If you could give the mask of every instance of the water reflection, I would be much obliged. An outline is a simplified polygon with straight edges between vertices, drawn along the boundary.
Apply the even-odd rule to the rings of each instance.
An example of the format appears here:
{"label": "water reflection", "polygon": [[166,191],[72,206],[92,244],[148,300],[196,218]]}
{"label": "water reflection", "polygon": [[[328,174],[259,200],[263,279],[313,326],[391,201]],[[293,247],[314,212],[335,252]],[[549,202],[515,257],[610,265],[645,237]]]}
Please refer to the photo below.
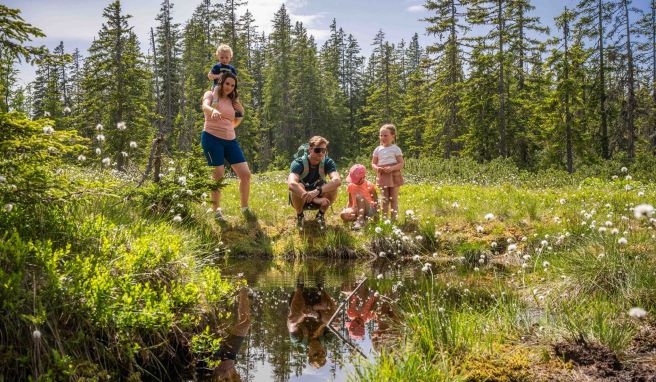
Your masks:
{"label": "water reflection", "polygon": [[[243,340],[236,362],[228,357],[227,368],[232,364],[242,381],[344,381],[362,356],[372,359],[386,339],[392,335],[397,315],[392,308],[391,297],[393,280],[378,281],[371,273],[371,265],[351,262],[328,262],[324,260],[309,260],[294,263],[259,260],[242,260],[228,261],[221,266],[224,275],[241,279],[245,278],[254,293],[251,309],[250,331]],[[355,287],[366,275],[369,280],[356,291]],[[336,311],[330,329],[327,324]]]}

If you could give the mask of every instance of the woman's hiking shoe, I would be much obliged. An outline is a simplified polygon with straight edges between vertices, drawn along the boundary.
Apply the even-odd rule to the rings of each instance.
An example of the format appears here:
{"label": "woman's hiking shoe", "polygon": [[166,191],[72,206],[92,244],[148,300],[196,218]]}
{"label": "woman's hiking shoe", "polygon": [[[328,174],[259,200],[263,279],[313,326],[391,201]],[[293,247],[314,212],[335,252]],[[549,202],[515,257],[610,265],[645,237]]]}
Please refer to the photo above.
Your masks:
{"label": "woman's hiking shoe", "polygon": [[214,211],[214,219],[221,223],[227,222],[220,208]]}
{"label": "woman's hiking shoe", "polygon": [[298,214],[297,217],[296,227],[300,229],[303,228],[304,220],[304,214],[302,213],[300,214]]}

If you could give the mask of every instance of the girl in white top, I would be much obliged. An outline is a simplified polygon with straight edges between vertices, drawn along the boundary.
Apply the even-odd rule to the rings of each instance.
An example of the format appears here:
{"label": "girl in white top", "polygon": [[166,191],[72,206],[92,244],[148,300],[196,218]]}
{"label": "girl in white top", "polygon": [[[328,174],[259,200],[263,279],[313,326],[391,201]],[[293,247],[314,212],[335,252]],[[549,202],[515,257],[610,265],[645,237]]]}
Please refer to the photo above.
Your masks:
{"label": "girl in white top", "polygon": [[391,219],[395,221],[398,211],[398,199],[400,187],[404,182],[401,170],[404,165],[403,155],[401,149],[395,144],[396,132],[396,127],[392,124],[386,124],[381,127],[379,133],[380,145],[374,150],[372,160],[372,169],[376,171],[377,176],[376,181],[381,190],[382,196],[382,217],[387,220],[389,208],[391,203]]}

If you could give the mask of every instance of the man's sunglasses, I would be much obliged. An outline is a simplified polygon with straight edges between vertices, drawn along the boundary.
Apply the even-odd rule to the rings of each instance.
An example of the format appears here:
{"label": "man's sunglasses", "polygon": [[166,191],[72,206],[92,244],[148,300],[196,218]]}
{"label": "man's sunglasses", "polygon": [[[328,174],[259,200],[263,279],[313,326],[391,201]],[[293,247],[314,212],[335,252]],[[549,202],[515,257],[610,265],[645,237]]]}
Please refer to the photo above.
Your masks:
{"label": "man's sunglasses", "polygon": [[313,148],[312,147],[313,152],[317,154],[323,153],[327,152],[327,148],[317,147]]}

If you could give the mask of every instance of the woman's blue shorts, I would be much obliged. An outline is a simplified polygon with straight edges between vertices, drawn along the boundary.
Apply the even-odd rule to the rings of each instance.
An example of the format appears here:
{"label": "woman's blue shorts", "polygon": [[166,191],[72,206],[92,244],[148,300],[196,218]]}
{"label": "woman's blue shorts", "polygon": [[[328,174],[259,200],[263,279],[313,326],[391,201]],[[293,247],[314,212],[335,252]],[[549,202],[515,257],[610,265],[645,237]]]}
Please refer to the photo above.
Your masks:
{"label": "woman's blue shorts", "polygon": [[220,166],[224,165],[224,158],[230,165],[246,162],[242,149],[236,139],[230,140],[221,139],[205,131],[201,132],[201,145],[208,163],[208,166]]}

